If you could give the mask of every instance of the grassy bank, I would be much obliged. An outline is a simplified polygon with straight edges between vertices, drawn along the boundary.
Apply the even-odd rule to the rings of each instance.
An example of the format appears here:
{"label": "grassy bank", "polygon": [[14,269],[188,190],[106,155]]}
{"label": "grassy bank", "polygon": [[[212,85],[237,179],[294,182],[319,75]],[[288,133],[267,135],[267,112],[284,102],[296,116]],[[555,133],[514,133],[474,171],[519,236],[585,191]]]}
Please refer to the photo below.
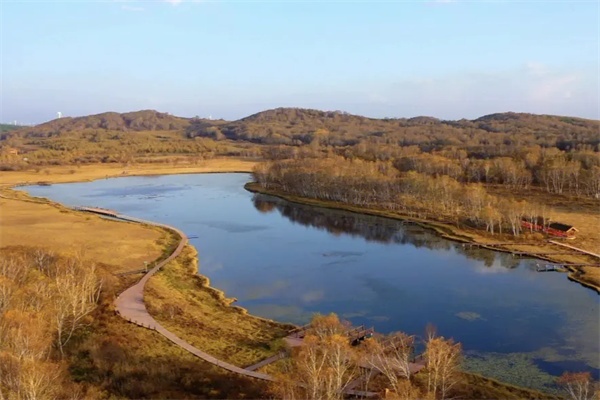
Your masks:
{"label": "grassy bank", "polygon": [[[213,366],[178,348],[159,334],[131,325],[115,315],[112,302],[116,295],[138,280],[140,276],[115,277],[115,273],[139,269],[145,261],[152,262],[163,257],[172,247],[174,238],[172,233],[156,227],[105,220],[95,215],[76,212],[50,200],[33,198],[24,193],[4,188],[0,200],[0,209],[2,225],[0,232],[0,256],[13,252],[16,245],[27,244],[25,251],[34,251],[39,248],[58,254],[76,255],[88,263],[98,263],[103,281],[103,299],[88,326],[77,334],[68,347],[66,361],[72,380],[80,384],[81,392],[77,397],[98,398],[261,398],[266,390],[262,382],[247,379]],[[171,263],[151,280],[145,298],[152,313],[170,329],[200,348],[240,365],[251,363],[269,353],[275,339],[284,333],[287,326],[248,315],[243,309],[231,306],[223,294],[208,286],[208,279],[197,275],[197,262],[195,250],[189,246],[182,257]]]}
{"label": "grassy bank", "polygon": [[[259,184],[253,182],[245,185],[247,191],[275,196],[291,202],[319,207],[343,210],[358,213],[412,222],[435,231],[441,236],[450,240],[466,243],[474,243],[494,251],[513,252],[526,252],[534,256],[535,253],[556,252],[558,247],[541,239],[532,239],[533,235],[528,236],[526,240],[515,239],[511,236],[490,236],[481,231],[467,227],[435,221],[422,219],[385,210],[370,208],[357,207],[349,204],[297,196],[274,190],[263,189]],[[570,267],[569,278],[600,293],[600,267],[581,267]],[[598,263],[598,260],[590,256],[582,254],[546,255],[536,257],[547,261],[559,263]],[[511,242],[511,244],[498,246],[493,244],[500,242],[504,243]],[[531,244],[535,240],[536,244]]]}
{"label": "grassy bank", "polygon": [[0,213],[2,224],[0,231],[0,247],[23,245],[34,247],[40,247],[56,252],[71,255],[77,255],[87,261],[102,264],[109,273],[116,273],[142,268],[145,261],[151,261],[159,257],[162,252],[161,242],[166,234],[158,228],[127,223],[116,223],[91,214],[77,213],[57,203],[48,200],[32,198],[22,192],[4,189],[0,193]]}
{"label": "grassy bank", "polygon": [[242,367],[253,364],[276,353],[280,338],[284,337],[293,326],[278,323],[249,315],[244,308],[230,306],[234,299],[227,298],[223,292],[210,287],[208,278],[197,274],[197,253],[191,246],[187,246],[181,255],[162,269],[148,282],[145,293],[145,302],[149,313],[165,327],[184,340],[218,358]]}

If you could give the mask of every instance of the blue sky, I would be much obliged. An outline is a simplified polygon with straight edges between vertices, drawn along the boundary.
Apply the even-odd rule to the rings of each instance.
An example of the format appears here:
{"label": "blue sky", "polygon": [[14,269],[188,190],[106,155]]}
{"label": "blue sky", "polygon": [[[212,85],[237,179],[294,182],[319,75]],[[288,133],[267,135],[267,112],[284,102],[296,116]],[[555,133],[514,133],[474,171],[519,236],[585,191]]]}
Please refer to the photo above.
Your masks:
{"label": "blue sky", "polygon": [[446,119],[475,118],[489,113],[510,111],[568,115],[599,119],[599,6],[597,1],[507,1],[501,2],[446,0],[369,2],[249,1],[54,1],[0,0],[1,66],[0,120],[38,123],[55,118],[57,110],[70,117],[110,111],[153,109],[183,116],[211,116],[215,118],[236,119],[266,109],[283,106],[339,110],[375,117],[406,117],[428,115]]}

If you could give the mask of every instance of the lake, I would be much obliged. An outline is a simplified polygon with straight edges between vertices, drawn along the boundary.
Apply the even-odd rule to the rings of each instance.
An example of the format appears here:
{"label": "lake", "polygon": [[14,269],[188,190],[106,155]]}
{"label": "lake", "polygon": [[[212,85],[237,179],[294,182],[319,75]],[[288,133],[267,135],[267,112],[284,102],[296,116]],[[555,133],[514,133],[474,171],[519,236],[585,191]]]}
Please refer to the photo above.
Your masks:
{"label": "lake", "polygon": [[277,198],[249,193],[242,186],[252,178],[247,174],[203,174],[118,178],[79,183],[23,187],[33,196],[45,197],[72,206],[95,206],[112,209],[124,214],[172,225],[197,238],[189,240],[199,252],[199,272],[209,277],[213,286],[222,290],[253,314],[285,322],[306,323],[314,313],[334,312],[355,324],[373,325],[378,332],[402,331],[422,336],[428,323],[434,324],[439,334],[461,341],[466,355],[465,368],[520,385],[550,390],[554,377],[565,370],[590,371],[598,378],[600,353],[599,334],[600,295],[568,280],[565,273],[535,271],[535,260],[516,258],[508,254],[468,247],[441,238],[431,231],[410,223],[289,203]]}

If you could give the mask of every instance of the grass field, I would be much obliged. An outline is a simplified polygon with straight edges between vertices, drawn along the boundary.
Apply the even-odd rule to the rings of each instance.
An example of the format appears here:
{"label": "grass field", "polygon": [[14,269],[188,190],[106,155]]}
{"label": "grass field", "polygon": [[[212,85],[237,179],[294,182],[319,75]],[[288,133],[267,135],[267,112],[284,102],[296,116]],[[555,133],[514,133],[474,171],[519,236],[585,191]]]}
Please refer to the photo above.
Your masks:
{"label": "grass field", "polygon": [[76,254],[87,260],[103,264],[109,272],[121,272],[143,267],[145,261],[152,261],[160,255],[162,251],[159,241],[165,234],[161,229],[130,223],[117,223],[106,220],[94,215],[74,212],[58,204],[43,200],[37,201],[20,192],[3,190],[2,194],[7,197],[0,198],[0,248],[8,246],[23,245],[47,249],[51,251],[72,255]]}

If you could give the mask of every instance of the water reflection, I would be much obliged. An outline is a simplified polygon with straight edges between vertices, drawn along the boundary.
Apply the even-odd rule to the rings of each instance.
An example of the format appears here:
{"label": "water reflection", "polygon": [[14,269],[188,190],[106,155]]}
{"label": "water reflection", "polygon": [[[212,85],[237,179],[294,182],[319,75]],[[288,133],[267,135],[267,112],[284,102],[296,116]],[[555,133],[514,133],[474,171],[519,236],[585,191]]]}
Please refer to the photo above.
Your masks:
{"label": "water reflection", "polygon": [[[408,244],[418,248],[424,248],[434,250],[453,250],[470,259],[480,261],[486,268],[481,271],[485,273],[501,273],[503,269],[513,269],[518,267],[523,260],[508,253],[500,253],[474,246],[465,245],[453,242],[443,238],[433,231],[414,223],[332,209],[319,208],[295,203],[291,203],[276,197],[260,194],[254,194],[253,203],[256,209],[262,213],[271,213],[276,211],[284,217],[295,223],[323,230],[334,235],[345,235],[362,238],[369,242],[375,242],[385,244]],[[333,252],[322,255],[327,257],[331,256],[344,257],[361,256],[360,252]],[[329,264],[343,263],[341,261],[333,261]]]}

